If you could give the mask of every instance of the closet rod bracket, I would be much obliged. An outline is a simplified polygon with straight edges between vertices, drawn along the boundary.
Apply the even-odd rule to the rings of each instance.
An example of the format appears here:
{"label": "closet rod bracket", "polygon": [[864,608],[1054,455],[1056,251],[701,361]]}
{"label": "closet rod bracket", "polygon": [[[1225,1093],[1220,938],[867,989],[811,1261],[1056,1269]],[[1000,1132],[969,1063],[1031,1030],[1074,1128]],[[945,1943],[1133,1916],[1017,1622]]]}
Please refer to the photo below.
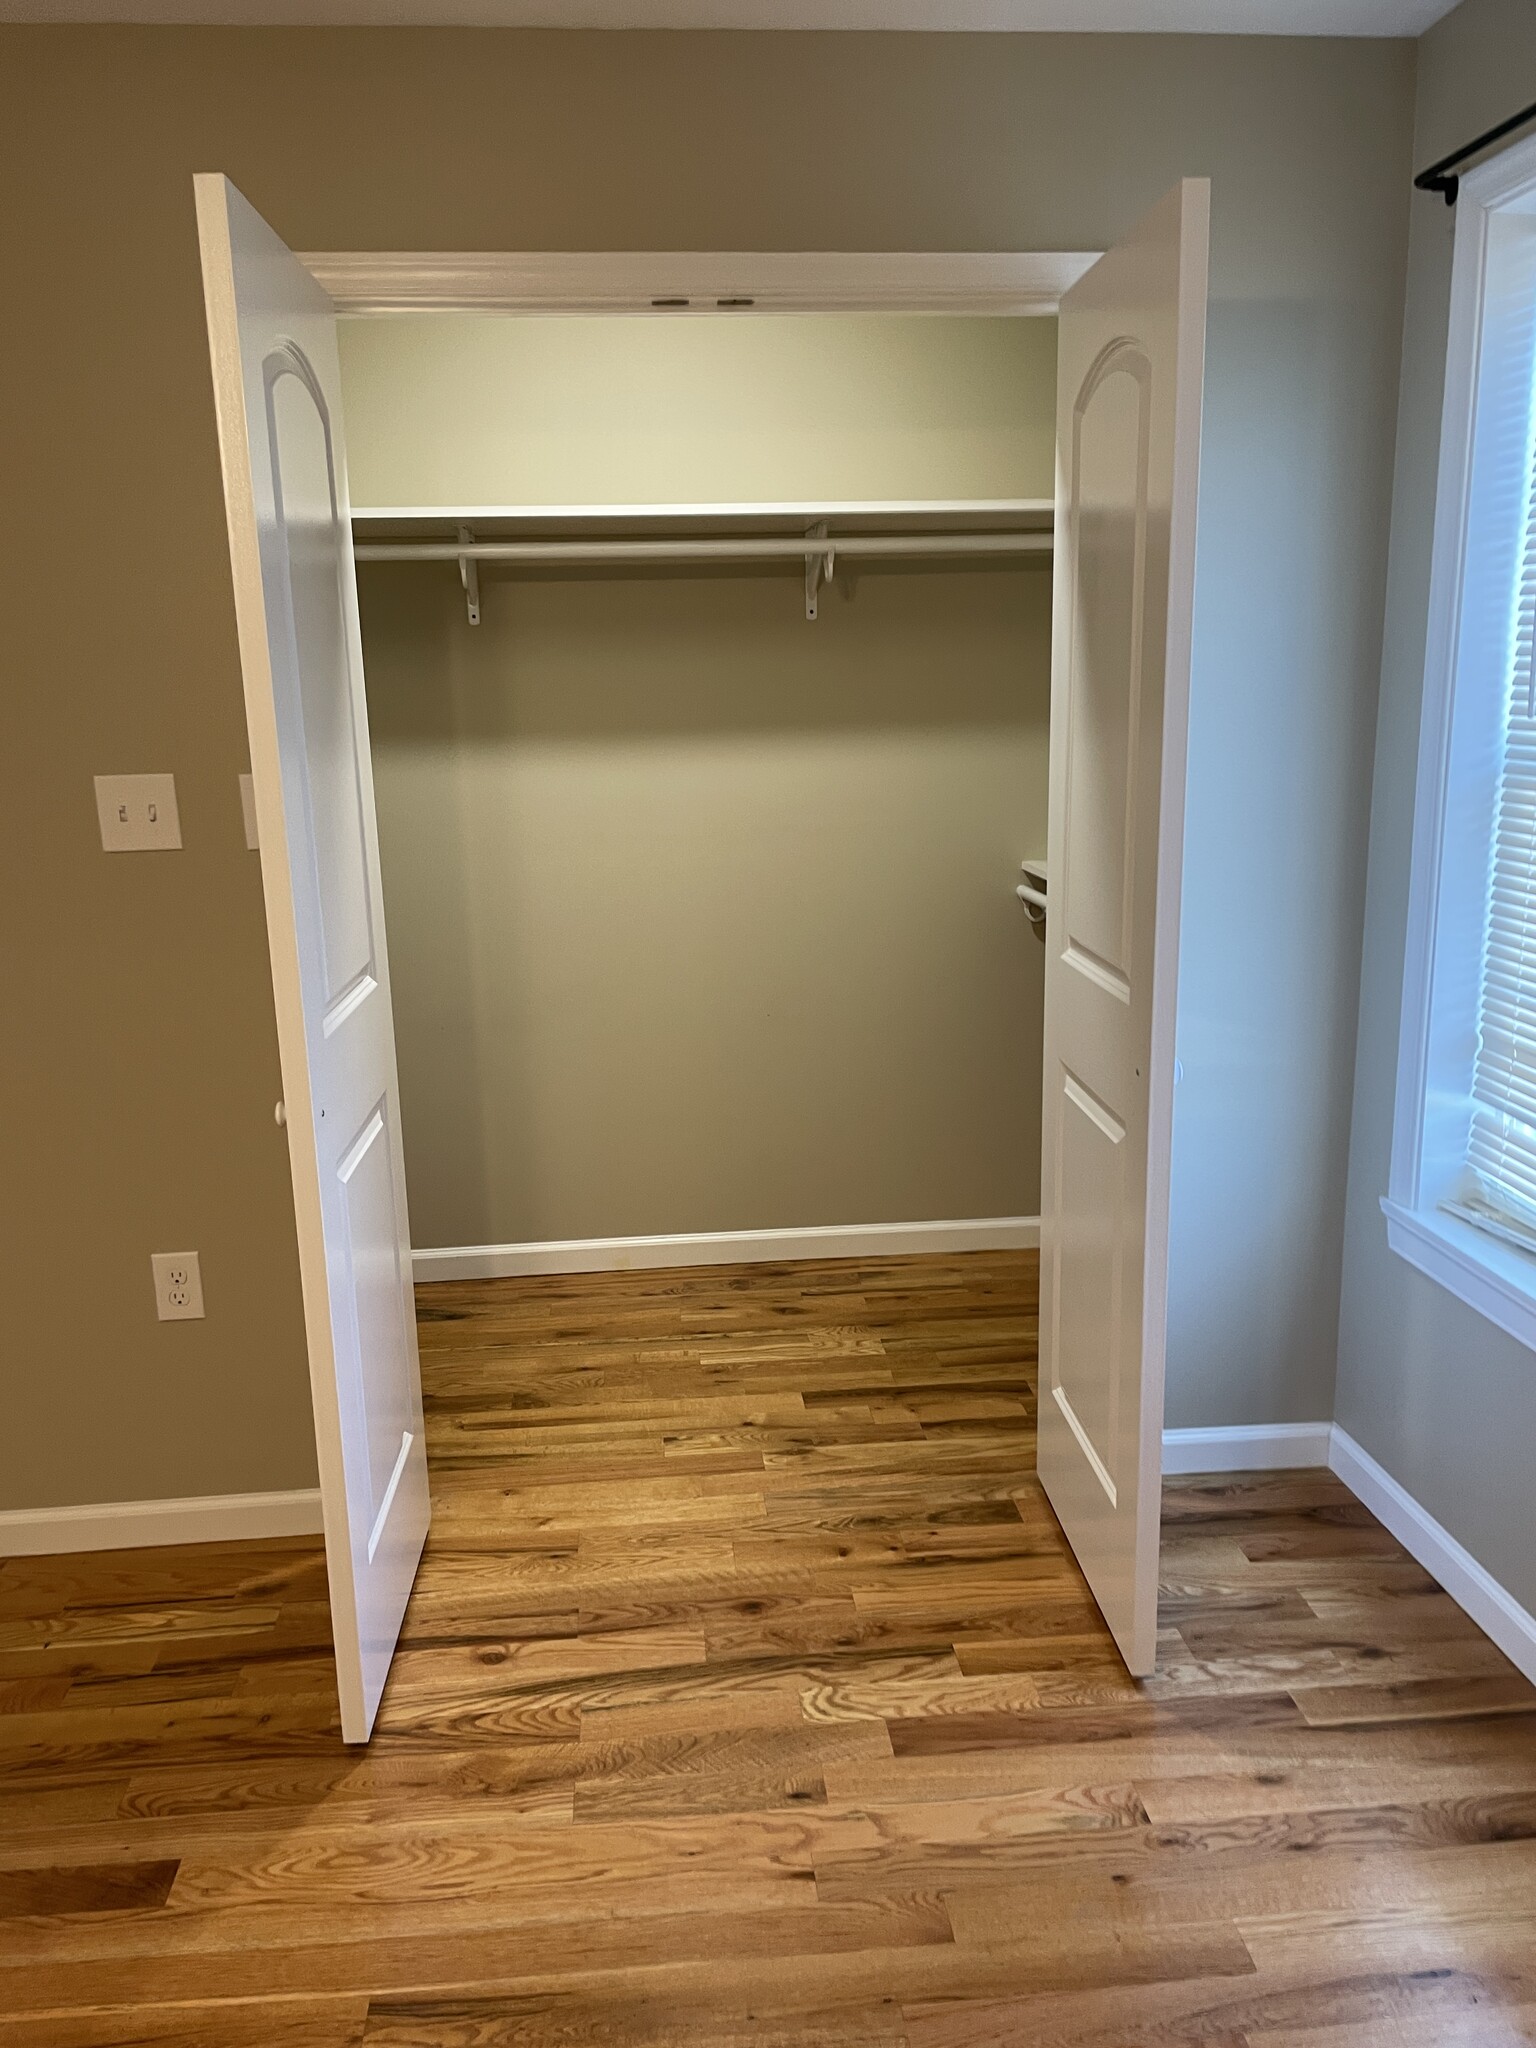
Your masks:
{"label": "closet rod bracket", "polygon": [[[808,622],[814,622],[818,615],[818,595],[823,582],[830,584],[835,572],[836,550],[829,544],[823,552],[807,554],[805,566],[805,615]],[[827,521],[821,520],[809,527],[806,534],[807,541],[827,541]]]}
{"label": "closet rod bracket", "polygon": [[[466,598],[468,624],[478,627],[481,617],[478,561],[473,555],[461,554],[458,558],[459,573]],[[460,545],[467,548],[474,545],[475,538],[470,527],[460,524],[457,530],[457,538]]]}

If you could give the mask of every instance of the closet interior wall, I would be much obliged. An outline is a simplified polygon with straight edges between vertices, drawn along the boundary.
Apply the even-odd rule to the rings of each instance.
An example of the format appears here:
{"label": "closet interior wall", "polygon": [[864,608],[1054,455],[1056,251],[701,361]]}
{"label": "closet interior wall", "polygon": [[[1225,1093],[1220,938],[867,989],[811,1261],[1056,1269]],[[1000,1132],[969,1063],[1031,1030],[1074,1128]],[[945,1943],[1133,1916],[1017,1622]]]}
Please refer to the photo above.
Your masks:
{"label": "closet interior wall", "polygon": [[[1038,1211],[1042,945],[1013,894],[1020,861],[1046,848],[1051,578],[1045,558],[844,565],[808,624],[798,564],[481,571],[481,623],[471,628],[453,564],[362,563],[359,579],[414,1241],[419,1248],[706,1231],[1030,1215]],[[342,357],[355,509],[983,503],[1050,499],[1054,477],[1054,320],[899,316],[512,317],[440,315],[343,321]]]}

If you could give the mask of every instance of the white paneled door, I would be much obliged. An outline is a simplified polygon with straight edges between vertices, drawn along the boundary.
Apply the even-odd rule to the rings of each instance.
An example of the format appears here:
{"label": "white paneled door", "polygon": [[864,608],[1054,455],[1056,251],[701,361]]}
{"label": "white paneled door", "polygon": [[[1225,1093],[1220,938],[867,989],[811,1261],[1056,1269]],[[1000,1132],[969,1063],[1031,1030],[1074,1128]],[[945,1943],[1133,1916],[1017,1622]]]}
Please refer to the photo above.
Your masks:
{"label": "white paneled door", "polygon": [[1186,744],[1208,259],[1209,184],[1186,179],[1069,290],[1060,305],[1043,1153],[1039,1474],[1131,1673],[1155,1669],[1172,1104]]}
{"label": "white paneled door", "polygon": [[428,1526],[429,1507],[392,1018],[343,447],[334,307],[293,255],[222,175],[196,178],[197,209],[295,1204],[343,1733],[353,1743],[369,1737]]}

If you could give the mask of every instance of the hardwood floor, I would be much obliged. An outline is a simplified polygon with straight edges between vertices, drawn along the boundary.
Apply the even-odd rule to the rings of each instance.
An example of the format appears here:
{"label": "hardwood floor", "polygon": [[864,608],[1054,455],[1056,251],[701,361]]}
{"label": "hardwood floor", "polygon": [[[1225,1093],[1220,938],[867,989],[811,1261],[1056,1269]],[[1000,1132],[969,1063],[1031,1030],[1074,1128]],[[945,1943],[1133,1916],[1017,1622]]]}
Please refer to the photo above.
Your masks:
{"label": "hardwood floor", "polygon": [[1329,1474],[1172,1481],[1165,1495],[1165,1634],[1158,1678],[1138,1686],[1123,1673],[1032,1476],[1034,1260],[980,1255],[433,1286],[420,1306],[436,1520],[374,1743],[363,1753],[338,1743],[322,1557],[312,1542],[6,1561],[0,1576],[0,2048],[835,2048],[1502,2048],[1536,2041],[1536,1694]]}

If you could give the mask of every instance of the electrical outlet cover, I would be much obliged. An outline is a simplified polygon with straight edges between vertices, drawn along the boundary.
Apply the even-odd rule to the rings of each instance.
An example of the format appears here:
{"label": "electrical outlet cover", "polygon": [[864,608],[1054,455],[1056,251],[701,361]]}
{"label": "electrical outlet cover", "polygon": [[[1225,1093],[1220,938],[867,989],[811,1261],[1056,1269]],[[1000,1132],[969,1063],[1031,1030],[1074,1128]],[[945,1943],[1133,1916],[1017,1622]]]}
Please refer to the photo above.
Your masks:
{"label": "electrical outlet cover", "polygon": [[174,778],[171,774],[96,776],[94,782],[102,844],[106,851],[178,849],[182,846]]}
{"label": "electrical outlet cover", "polygon": [[162,1320],[202,1319],[205,1315],[198,1252],[176,1253],[154,1253],[151,1258],[158,1318]]}

